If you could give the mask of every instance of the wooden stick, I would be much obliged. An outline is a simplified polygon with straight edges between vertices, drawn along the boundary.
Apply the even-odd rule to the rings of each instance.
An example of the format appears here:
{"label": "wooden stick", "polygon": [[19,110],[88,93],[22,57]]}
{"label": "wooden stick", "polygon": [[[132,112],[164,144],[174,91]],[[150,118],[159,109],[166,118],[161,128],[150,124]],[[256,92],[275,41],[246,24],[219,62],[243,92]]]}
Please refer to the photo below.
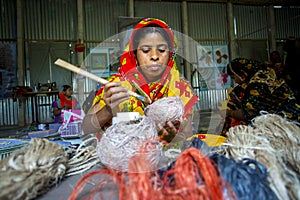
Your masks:
{"label": "wooden stick", "polygon": [[[110,81],[107,81],[107,80],[97,76],[87,71],[81,69],[61,59],[57,59],[55,62],[55,64],[69,70],[81,75],[82,75],[95,81],[104,84],[108,83]],[[146,103],[150,104],[151,102],[152,101],[148,98],[138,94],[130,90],[128,90],[128,94],[129,94],[132,96],[134,96],[139,99],[145,102]]]}

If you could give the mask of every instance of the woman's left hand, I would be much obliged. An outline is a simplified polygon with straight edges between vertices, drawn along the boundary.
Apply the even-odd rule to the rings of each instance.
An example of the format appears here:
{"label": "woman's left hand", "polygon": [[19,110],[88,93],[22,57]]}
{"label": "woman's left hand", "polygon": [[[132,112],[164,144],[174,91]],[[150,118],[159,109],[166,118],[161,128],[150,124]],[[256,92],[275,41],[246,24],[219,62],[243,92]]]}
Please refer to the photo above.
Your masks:
{"label": "woman's left hand", "polygon": [[180,122],[178,121],[175,122],[167,121],[163,127],[161,124],[158,124],[158,135],[160,139],[161,142],[166,143],[170,143],[174,137],[175,137],[179,130],[180,124]]}

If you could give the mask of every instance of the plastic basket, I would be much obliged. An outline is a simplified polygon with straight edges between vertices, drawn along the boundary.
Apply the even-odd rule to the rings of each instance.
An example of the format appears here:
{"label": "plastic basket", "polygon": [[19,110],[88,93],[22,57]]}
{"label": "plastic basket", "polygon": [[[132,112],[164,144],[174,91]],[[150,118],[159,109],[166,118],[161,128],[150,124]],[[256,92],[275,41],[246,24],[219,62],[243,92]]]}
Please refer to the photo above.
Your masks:
{"label": "plastic basket", "polygon": [[72,122],[67,125],[66,128],[61,129],[60,131],[61,137],[79,137],[82,133],[82,122],[80,121],[76,122]]}

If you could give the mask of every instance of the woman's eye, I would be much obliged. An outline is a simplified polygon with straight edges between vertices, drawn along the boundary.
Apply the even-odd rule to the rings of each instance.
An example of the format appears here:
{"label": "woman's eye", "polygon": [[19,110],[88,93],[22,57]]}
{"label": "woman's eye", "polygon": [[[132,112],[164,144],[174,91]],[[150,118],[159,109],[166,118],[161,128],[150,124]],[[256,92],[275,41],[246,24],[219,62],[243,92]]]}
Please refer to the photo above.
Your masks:
{"label": "woman's eye", "polygon": [[148,48],[141,48],[141,51],[144,53],[149,53],[150,51],[150,49]]}
{"label": "woman's eye", "polygon": [[160,53],[164,53],[166,50],[167,49],[158,49]]}

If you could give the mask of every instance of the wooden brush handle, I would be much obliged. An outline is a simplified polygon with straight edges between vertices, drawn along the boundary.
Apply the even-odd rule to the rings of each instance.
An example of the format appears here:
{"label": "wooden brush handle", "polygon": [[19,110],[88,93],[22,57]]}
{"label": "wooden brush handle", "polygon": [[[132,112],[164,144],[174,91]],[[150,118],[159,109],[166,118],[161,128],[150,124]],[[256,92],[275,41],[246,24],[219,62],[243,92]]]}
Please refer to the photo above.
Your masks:
{"label": "wooden brush handle", "polygon": [[[61,59],[57,59],[54,63],[64,68],[89,78],[97,82],[99,82],[103,84],[110,82],[105,79],[99,77],[87,71],[81,69]],[[143,101],[147,103],[151,103],[151,101],[150,99],[140,95],[130,90],[128,90],[128,94],[134,96]]]}
{"label": "wooden brush handle", "polygon": [[55,62],[55,64],[60,66],[64,68],[74,72],[78,74],[82,75],[91,79],[97,82],[99,82],[103,84],[110,82],[105,79],[99,77],[87,71],[81,69],[61,59],[57,59]]}

